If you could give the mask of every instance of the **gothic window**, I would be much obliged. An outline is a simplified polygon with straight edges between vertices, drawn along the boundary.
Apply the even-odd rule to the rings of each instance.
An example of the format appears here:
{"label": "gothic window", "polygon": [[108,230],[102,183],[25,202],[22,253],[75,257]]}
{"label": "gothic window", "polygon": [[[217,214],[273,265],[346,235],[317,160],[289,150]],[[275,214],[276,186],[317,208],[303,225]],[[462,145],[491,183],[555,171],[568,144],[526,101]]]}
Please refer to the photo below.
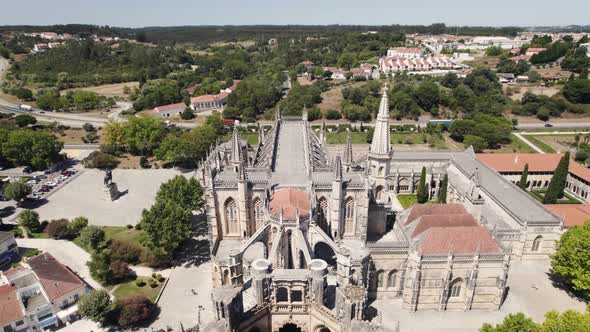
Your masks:
{"label": "gothic window", "polygon": [[381,270],[377,272],[377,287],[379,288],[383,288],[384,286],[384,271]]}
{"label": "gothic window", "polygon": [[353,234],[354,232],[353,228],[354,222],[355,212],[354,201],[352,197],[350,197],[346,199],[345,204],[345,221],[344,234]]}
{"label": "gothic window", "polygon": [[381,202],[384,200],[384,188],[382,186],[378,186],[375,190],[375,197],[376,201]]}
{"label": "gothic window", "polygon": [[378,175],[381,176],[385,175],[384,174],[384,167],[382,166],[380,167],[379,167],[378,171]]}
{"label": "gothic window", "polygon": [[254,211],[254,219],[256,227],[256,231],[257,230],[263,226],[264,222],[264,218],[263,205],[262,201],[258,198],[255,198],[253,203]]}
{"label": "gothic window", "polygon": [[223,273],[223,283],[224,285],[228,285],[230,283],[229,278],[229,271],[227,270],[226,269]]}
{"label": "gothic window", "polygon": [[403,178],[404,179],[400,179],[398,185],[398,192],[407,192],[409,189],[410,188],[409,183],[407,179]]}
{"label": "gothic window", "polygon": [[461,278],[454,280],[450,287],[450,298],[455,298],[459,297],[461,293],[462,283],[463,282]]}
{"label": "gothic window", "polygon": [[225,203],[224,206],[226,226],[227,234],[239,234],[238,214],[237,205],[233,198],[228,198]]}
{"label": "gothic window", "polygon": [[542,240],[542,236],[538,236],[534,239],[532,247],[532,251],[535,252],[539,251]]}
{"label": "gothic window", "polygon": [[388,288],[392,288],[396,287],[397,282],[396,277],[397,279],[397,270],[393,270],[389,273],[388,278],[387,286]]}
{"label": "gothic window", "polygon": [[322,197],[319,198],[319,208],[321,213],[320,216],[320,224],[322,227],[327,224],[328,214],[328,202],[326,198],[322,196]]}
{"label": "gothic window", "polygon": [[276,292],[276,301],[279,302],[287,302],[288,300],[288,289],[284,287],[279,287]]}

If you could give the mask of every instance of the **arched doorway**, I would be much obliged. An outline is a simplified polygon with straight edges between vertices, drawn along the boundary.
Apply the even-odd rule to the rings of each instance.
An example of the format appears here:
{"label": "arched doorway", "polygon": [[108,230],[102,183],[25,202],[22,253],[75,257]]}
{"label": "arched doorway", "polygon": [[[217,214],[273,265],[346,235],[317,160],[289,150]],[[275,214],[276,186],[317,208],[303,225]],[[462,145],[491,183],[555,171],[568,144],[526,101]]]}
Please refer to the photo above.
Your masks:
{"label": "arched doorway", "polygon": [[336,265],[336,258],[334,250],[326,243],[320,241],[315,244],[314,249],[314,254],[315,258],[318,258],[324,260],[327,264],[335,267]]}
{"label": "arched doorway", "polygon": [[279,332],[301,332],[302,330],[292,323],[288,323],[283,326],[283,327],[279,329]]}

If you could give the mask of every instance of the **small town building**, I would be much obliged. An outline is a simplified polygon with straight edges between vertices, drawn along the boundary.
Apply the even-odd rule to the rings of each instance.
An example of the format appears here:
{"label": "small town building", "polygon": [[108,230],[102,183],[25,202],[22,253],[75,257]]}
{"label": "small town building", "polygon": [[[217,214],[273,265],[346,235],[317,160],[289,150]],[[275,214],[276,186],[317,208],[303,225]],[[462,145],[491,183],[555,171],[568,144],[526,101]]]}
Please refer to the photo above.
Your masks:
{"label": "small town building", "polygon": [[535,55],[546,50],[546,48],[528,48],[526,52],[525,51],[525,55],[530,56]]}
{"label": "small town building", "polygon": [[324,72],[328,71],[332,73],[331,77],[330,78],[334,80],[346,80],[346,74],[347,72],[343,69],[335,67],[323,67]]}
{"label": "small town building", "polygon": [[515,75],[512,73],[497,73],[497,76],[500,83],[510,83],[514,82],[515,78]]}
{"label": "small town building", "polygon": [[0,232],[0,266],[6,265],[12,262],[13,258],[18,255],[17,249],[18,250],[14,234],[13,232]]}
{"label": "small town building", "polygon": [[378,66],[377,66],[373,64],[364,63],[359,66],[360,67],[351,68],[350,72],[351,72],[353,78],[361,77],[367,80],[372,79],[379,79],[379,73]]}
{"label": "small town building", "polygon": [[219,109],[223,109],[225,103],[229,94],[229,93],[225,92],[221,92],[213,95],[204,95],[191,98],[191,104],[190,108],[195,111],[201,111]]}
{"label": "small town building", "polygon": [[422,58],[424,55],[424,51],[420,48],[414,48],[398,47],[396,48],[392,48],[388,49],[387,53],[387,57],[413,58]]}
{"label": "small town building", "polygon": [[0,303],[3,307],[0,311],[0,326],[5,331],[43,330],[57,326],[61,323],[69,321],[77,312],[77,302],[81,296],[90,291],[89,286],[69,269],[58,261],[49,252],[28,259],[19,266],[1,273],[0,278]]}
{"label": "small town building", "polygon": [[168,117],[176,115],[180,115],[187,107],[184,103],[175,103],[177,104],[172,104],[159,106],[155,108],[150,112],[148,112],[148,114],[153,115],[157,115],[163,117]]}

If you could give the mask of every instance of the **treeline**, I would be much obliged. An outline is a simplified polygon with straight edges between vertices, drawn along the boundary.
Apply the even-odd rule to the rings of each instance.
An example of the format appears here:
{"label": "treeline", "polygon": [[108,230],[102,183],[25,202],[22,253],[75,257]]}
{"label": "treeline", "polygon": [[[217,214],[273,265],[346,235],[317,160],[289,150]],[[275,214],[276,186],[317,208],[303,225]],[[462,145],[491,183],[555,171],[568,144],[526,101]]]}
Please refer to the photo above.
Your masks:
{"label": "treeline", "polygon": [[105,25],[105,26],[81,24],[67,24],[65,25],[46,25],[42,26],[36,25],[8,25],[0,26],[0,33],[15,32],[23,32],[27,33],[40,32],[54,32],[60,34],[67,33],[84,37],[94,34],[101,36],[110,36],[114,37],[117,36],[121,37],[125,36],[128,29],[112,27]]}
{"label": "treeline", "polygon": [[182,64],[192,64],[192,57],[182,50],[173,48],[159,47],[150,48],[142,45],[125,42],[114,44],[96,43],[90,39],[79,41],[70,41],[64,46],[51,49],[39,54],[28,56],[22,61],[15,63],[8,77],[27,83],[41,83],[45,85],[53,85],[63,88],[83,85],[117,83],[131,81],[160,78],[164,77]]}

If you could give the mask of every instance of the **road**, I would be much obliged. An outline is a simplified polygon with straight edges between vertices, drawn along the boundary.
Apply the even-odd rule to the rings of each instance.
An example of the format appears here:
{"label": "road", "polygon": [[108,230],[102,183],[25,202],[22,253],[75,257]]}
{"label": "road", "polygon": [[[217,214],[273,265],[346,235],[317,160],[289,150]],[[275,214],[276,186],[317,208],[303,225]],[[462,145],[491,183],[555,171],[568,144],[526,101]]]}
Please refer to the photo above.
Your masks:
{"label": "road", "polygon": [[[568,129],[568,128],[572,129],[579,128],[590,128],[590,121],[582,121],[580,122],[559,122],[551,123],[552,127],[550,128],[563,128]],[[534,129],[546,129],[549,127],[545,127],[545,123],[521,123],[515,128],[519,130]]]}

